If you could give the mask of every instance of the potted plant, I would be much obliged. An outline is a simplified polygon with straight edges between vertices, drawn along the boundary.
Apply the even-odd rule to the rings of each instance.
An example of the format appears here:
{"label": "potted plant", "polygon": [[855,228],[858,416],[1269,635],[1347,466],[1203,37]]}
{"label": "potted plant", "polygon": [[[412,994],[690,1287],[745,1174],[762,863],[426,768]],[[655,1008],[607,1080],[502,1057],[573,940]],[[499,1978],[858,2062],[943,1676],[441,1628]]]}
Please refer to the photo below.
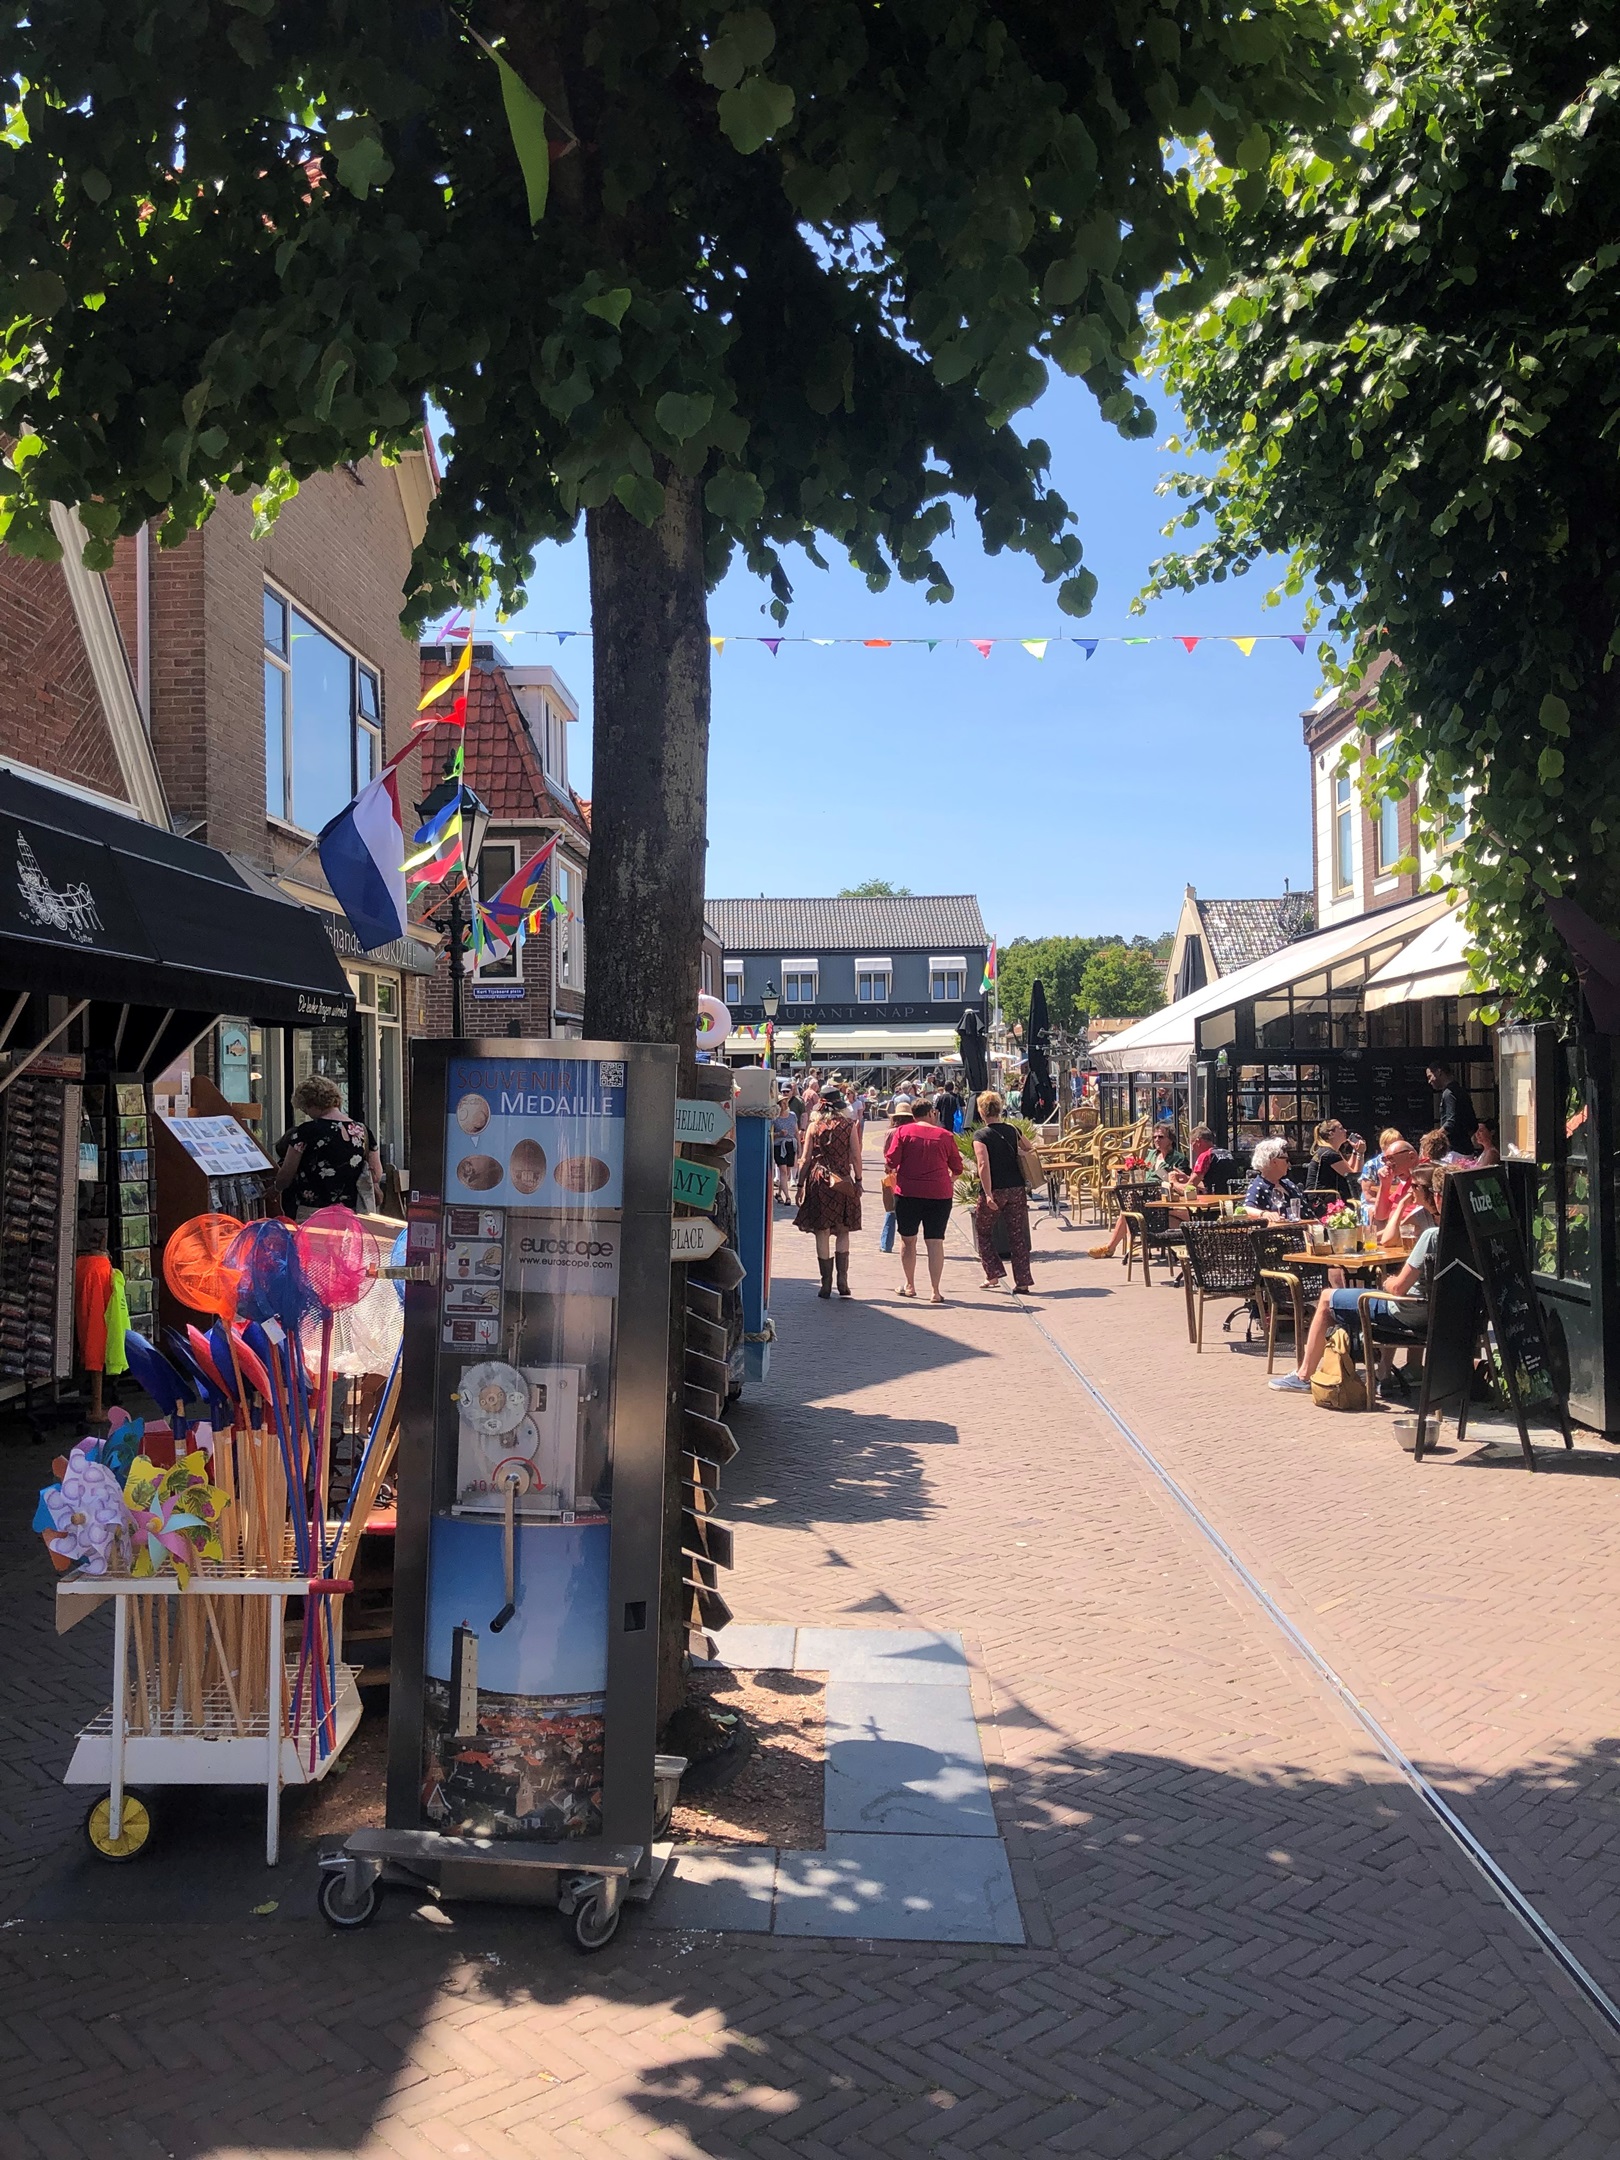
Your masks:
{"label": "potted plant", "polygon": [[1352,1251],[1361,1228],[1359,1212],[1350,1202],[1344,1202],[1321,1218],[1328,1230],[1334,1251],[1346,1255]]}

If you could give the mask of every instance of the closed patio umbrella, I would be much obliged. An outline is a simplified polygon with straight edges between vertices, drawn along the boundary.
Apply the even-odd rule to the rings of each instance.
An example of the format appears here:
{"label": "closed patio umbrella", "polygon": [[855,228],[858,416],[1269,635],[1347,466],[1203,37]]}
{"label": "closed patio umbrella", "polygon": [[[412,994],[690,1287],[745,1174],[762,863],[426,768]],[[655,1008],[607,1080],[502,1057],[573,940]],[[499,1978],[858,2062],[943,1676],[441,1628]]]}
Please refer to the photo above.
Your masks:
{"label": "closed patio umbrella", "polygon": [[958,1031],[964,1087],[970,1099],[989,1087],[987,1048],[981,1018],[974,1009],[964,1009]]}
{"label": "closed patio umbrella", "polygon": [[1027,1075],[1020,1099],[1021,1113],[1036,1123],[1044,1123],[1056,1108],[1056,1091],[1050,1063],[1050,1024],[1044,986],[1037,978],[1032,984],[1027,1035]]}

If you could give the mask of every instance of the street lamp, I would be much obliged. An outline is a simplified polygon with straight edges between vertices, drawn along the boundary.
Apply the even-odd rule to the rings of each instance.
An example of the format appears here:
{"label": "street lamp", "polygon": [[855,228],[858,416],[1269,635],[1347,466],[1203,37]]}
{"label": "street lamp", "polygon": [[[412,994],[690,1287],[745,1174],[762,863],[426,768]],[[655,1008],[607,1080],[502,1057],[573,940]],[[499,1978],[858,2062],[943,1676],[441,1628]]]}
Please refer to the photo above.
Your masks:
{"label": "street lamp", "polygon": [[[467,925],[462,906],[463,887],[458,885],[449,897],[447,929],[450,968],[452,1035],[459,1039],[465,1036],[464,991],[464,941]],[[479,861],[492,812],[470,787],[463,786],[460,800],[465,891],[475,901]]]}
{"label": "street lamp", "polygon": [[779,1004],[779,996],[774,982],[768,981],[761,999],[766,1031],[766,1065],[774,1077],[774,1022]]}

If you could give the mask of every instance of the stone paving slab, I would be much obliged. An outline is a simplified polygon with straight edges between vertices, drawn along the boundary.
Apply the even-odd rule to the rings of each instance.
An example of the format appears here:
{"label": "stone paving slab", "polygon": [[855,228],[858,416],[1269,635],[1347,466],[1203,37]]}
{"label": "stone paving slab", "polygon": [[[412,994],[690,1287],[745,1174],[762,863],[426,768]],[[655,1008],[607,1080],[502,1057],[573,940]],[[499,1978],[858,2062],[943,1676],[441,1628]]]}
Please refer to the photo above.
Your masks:
{"label": "stone paving slab", "polygon": [[777,1855],[774,1847],[707,1848],[683,1845],[674,1848],[645,1914],[645,1925],[657,1928],[688,1928],[731,1933],[770,1933],[775,1894]]}
{"label": "stone paving slab", "polygon": [[782,1853],[778,1856],[775,1932],[778,1936],[825,1936],[934,1943],[1021,1944],[1025,1939],[1008,1861],[999,1839],[977,1836],[873,1835],[829,1830],[824,1852]]}
{"label": "stone paving slab", "polygon": [[950,1630],[802,1627],[798,1628],[795,1655],[796,1670],[827,1672],[831,1681],[902,1683],[909,1686],[926,1685],[959,1686],[967,1683],[968,1665],[960,1633]]}
{"label": "stone paving slab", "polygon": [[711,1661],[736,1670],[792,1671],[795,1667],[795,1647],[796,1629],[791,1625],[749,1625],[734,1622],[715,1636],[716,1658]]}
{"label": "stone paving slab", "polygon": [[962,1687],[915,1686],[833,1679],[827,1685],[825,1715],[826,1745],[825,1825],[828,1831],[918,1833],[995,1838],[998,1834],[976,1721],[964,1674]]}

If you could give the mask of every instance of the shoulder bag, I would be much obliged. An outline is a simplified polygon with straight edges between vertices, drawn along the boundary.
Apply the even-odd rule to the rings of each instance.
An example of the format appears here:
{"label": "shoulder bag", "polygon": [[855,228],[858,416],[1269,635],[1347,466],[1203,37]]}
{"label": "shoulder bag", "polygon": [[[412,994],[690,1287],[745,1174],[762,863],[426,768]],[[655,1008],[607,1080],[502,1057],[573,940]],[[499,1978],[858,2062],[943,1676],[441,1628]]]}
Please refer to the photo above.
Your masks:
{"label": "shoulder bag", "polygon": [[1027,1190],[1043,1190],[1047,1183],[1047,1173],[1035,1146],[1022,1131],[1017,1131],[1017,1149],[1018,1161]]}
{"label": "shoulder bag", "polygon": [[1348,1331],[1341,1327],[1330,1331],[1320,1362],[1309,1383],[1314,1406],[1339,1411],[1364,1411],[1367,1407],[1366,1389],[1351,1355]]}

